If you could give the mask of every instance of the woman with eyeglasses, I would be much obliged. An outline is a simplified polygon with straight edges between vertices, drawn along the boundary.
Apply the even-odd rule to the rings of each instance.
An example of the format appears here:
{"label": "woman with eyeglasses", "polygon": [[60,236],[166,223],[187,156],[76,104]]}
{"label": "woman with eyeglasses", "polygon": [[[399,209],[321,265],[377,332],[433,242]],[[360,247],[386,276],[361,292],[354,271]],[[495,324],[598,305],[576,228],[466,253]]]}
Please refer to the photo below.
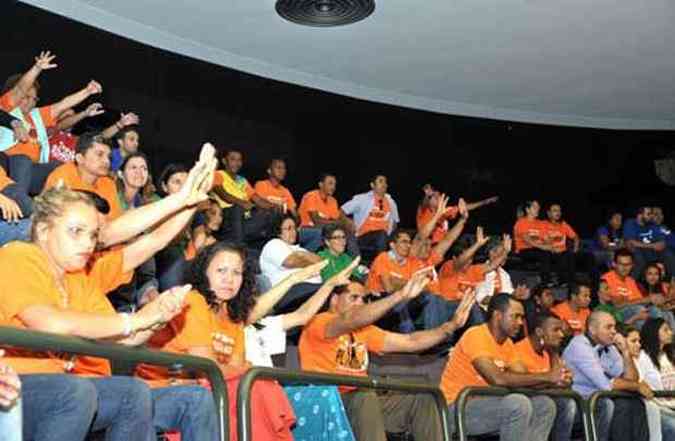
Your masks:
{"label": "woman with eyeglasses", "polygon": [[[336,224],[329,224],[323,228],[323,233],[324,249],[318,252],[318,256],[327,261],[327,265],[321,272],[322,281],[326,281],[346,268],[356,259],[346,252],[346,247],[348,236],[344,228]],[[357,266],[352,273],[352,277],[361,280],[367,275],[368,269],[364,266]]]}
{"label": "woman with eyeglasses", "polygon": [[[290,275],[322,260],[320,256],[307,250],[296,244],[298,235],[296,218],[288,213],[280,217],[275,226],[274,238],[267,242],[263,248],[259,258],[262,286],[274,286]],[[321,285],[321,279],[319,275],[301,283],[293,286],[278,303],[275,309],[276,312],[287,312],[295,309],[318,290]]]}

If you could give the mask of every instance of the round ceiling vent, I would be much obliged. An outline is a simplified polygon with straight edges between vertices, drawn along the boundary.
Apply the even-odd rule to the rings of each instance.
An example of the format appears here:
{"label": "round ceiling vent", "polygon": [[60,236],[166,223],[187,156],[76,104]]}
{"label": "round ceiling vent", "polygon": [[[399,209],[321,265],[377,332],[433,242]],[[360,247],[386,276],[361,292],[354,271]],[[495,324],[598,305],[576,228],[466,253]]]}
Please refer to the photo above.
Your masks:
{"label": "round ceiling vent", "polygon": [[371,15],[375,8],[375,4],[374,0],[277,0],[276,5],[276,10],[279,15],[285,19],[294,23],[308,26],[325,27],[346,25],[360,21]]}

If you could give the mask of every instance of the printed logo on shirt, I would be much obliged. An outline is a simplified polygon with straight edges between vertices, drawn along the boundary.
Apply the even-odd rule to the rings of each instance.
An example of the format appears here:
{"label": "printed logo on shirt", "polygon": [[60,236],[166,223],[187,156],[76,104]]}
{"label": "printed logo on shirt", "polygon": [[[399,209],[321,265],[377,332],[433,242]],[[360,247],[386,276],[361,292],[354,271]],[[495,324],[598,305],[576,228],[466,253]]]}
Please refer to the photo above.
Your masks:
{"label": "printed logo on shirt", "polygon": [[369,360],[367,346],[363,343],[355,341],[352,334],[339,336],[338,347],[336,354],[336,365],[339,370],[341,370],[352,373],[359,373],[367,371]]}

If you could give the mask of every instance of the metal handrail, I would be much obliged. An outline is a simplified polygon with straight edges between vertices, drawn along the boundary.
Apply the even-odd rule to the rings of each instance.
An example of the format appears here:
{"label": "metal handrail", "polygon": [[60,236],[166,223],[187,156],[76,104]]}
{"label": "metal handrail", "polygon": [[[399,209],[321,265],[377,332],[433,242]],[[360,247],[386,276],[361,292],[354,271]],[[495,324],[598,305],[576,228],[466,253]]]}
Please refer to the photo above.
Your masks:
{"label": "metal handrail", "polygon": [[[595,440],[597,440],[597,428],[595,418],[595,411],[599,400],[603,398],[619,398],[638,399],[642,399],[640,394],[621,391],[603,391],[595,391],[588,399],[588,406],[590,417],[591,429]],[[675,391],[664,391],[654,391],[654,398],[675,398]]]}
{"label": "metal handrail", "polygon": [[446,400],[438,388],[428,384],[398,381],[374,377],[360,377],[319,373],[303,371],[294,371],[283,369],[255,367],[251,369],[242,377],[238,388],[237,403],[237,428],[239,441],[251,441],[251,390],[254,382],[261,379],[266,379],[297,383],[303,383],[337,385],[349,386],[379,390],[393,390],[414,393],[427,393],[434,397],[441,419],[444,441],[450,441],[450,437],[447,417],[448,411]]}
{"label": "metal handrail", "polygon": [[145,349],[129,347],[117,344],[90,340],[81,338],[9,327],[0,327],[0,344],[41,351],[56,351],[130,362],[135,363],[144,363],[169,367],[187,368],[204,373],[210,381],[218,414],[221,441],[229,441],[228,405],[227,390],[220,369],[216,363],[206,358]]}
{"label": "metal handrail", "polygon": [[467,441],[467,436],[464,419],[466,406],[471,396],[488,396],[499,397],[516,393],[528,396],[539,396],[544,395],[553,398],[565,398],[574,400],[581,413],[584,435],[586,441],[595,441],[594,433],[591,429],[592,420],[589,417],[589,412],[588,405],[581,395],[569,389],[538,389],[516,388],[490,387],[464,387],[455,402],[455,431],[458,435],[460,441]]}

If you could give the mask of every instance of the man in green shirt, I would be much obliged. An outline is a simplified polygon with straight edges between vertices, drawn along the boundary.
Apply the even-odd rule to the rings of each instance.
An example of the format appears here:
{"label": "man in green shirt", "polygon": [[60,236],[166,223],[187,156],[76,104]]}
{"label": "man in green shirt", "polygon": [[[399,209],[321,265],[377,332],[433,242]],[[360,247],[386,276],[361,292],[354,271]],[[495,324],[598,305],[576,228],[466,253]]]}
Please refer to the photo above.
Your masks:
{"label": "man in green shirt", "polygon": [[611,302],[611,295],[608,284],[605,280],[601,279],[598,288],[598,298],[600,302],[598,306],[593,311],[602,311],[612,315],[619,326],[626,325],[634,326],[635,321],[644,320],[649,319],[649,313],[647,308],[643,308],[640,312],[624,322],[624,316],[622,311]]}

